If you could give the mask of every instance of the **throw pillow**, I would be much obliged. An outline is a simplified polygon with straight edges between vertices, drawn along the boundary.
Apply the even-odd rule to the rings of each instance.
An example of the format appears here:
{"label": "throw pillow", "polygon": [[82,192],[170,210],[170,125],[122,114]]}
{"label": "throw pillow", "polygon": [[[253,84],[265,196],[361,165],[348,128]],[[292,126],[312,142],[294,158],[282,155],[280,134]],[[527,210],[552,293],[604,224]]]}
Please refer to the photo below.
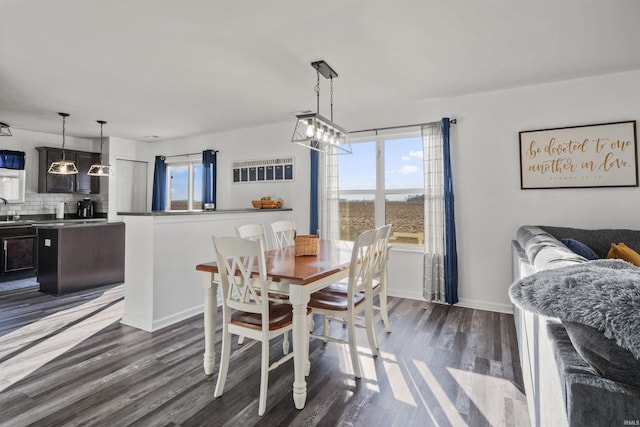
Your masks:
{"label": "throw pillow", "polygon": [[617,244],[613,243],[612,242],[611,247],[608,253],[607,258],[621,259],[640,267],[640,254],[628,247],[622,242]]}
{"label": "throw pillow", "polygon": [[595,260],[600,258],[590,247],[580,241],[573,239],[563,239],[560,241],[572,251],[577,254],[580,255],[589,260]]}
{"label": "throw pillow", "polygon": [[571,322],[562,322],[574,347],[580,356],[588,363],[603,377],[622,383],[636,387],[640,387],[640,361],[634,357],[632,353],[616,344],[615,341],[608,338],[599,330],[583,324]]}

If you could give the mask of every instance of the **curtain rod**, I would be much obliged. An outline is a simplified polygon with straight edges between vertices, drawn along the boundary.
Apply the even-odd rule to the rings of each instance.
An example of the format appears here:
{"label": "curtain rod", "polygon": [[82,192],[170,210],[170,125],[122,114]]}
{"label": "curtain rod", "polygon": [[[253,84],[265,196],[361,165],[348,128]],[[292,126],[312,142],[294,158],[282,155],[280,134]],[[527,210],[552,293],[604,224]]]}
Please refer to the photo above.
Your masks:
{"label": "curtain rod", "polygon": [[[370,132],[375,132],[394,129],[398,129],[412,127],[417,127],[432,123],[435,123],[433,122],[426,122],[424,123],[413,124],[407,125],[393,126],[380,128],[364,129],[365,130],[350,131],[349,134],[357,133]],[[449,120],[450,124],[456,124],[457,120],[454,118]]]}
{"label": "curtain rod", "polygon": [[[194,153],[190,153],[177,155],[173,155],[161,156],[165,158],[177,157],[181,157],[197,155],[202,155],[202,152],[198,152]],[[218,150],[210,150],[216,153],[220,151]]]}

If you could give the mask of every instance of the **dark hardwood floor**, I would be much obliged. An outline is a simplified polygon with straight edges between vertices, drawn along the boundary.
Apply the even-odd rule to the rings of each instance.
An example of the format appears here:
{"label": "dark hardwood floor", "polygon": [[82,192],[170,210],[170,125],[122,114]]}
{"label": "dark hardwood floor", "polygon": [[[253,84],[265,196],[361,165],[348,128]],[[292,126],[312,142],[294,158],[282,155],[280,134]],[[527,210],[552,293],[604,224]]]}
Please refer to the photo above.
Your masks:
{"label": "dark hardwood floor", "polygon": [[[263,417],[257,417],[260,346],[247,339],[243,347],[234,343],[225,393],[219,399],[212,398],[217,374],[206,376],[201,366],[204,346],[202,315],[153,333],[149,333],[119,324],[123,306],[122,285],[60,297],[49,296],[32,289],[0,294],[0,425],[5,426],[225,426],[269,425],[320,426],[525,426],[529,425],[512,315],[508,315],[390,297],[390,318],[394,332],[387,334],[379,323],[380,356],[371,357],[363,329],[359,338],[363,375],[359,381],[353,377],[347,346],[313,340],[310,344],[311,373],[308,378],[308,399],[304,410],[295,410],[292,398],[293,367],[291,360],[270,373],[267,411]],[[281,339],[271,341],[272,361],[281,355]],[[335,334],[344,334],[343,326],[336,324],[332,327]],[[219,323],[215,348],[219,352],[221,335]]]}

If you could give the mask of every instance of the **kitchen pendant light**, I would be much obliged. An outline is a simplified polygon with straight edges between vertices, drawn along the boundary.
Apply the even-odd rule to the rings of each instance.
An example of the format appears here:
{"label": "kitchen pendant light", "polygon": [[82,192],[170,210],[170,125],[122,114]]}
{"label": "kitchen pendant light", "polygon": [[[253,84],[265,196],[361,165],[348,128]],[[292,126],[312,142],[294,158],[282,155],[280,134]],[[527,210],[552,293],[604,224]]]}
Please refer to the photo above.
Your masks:
{"label": "kitchen pendant light", "polygon": [[[92,176],[107,176],[114,175],[114,171],[111,165],[97,164],[92,164],[89,169],[87,175]],[[96,120],[100,125],[100,149],[101,161],[103,154],[103,125],[108,122],[101,120]]]}
{"label": "kitchen pendant light", "polygon": [[[310,149],[326,153],[334,151],[339,154],[348,154],[352,153],[348,132],[343,128],[333,122],[333,78],[339,76],[324,60],[311,62],[312,67],[316,69],[317,81],[315,88],[317,100],[317,113],[307,112],[297,115],[297,121],[292,138],[292,142],[306,147]],[[324,77],[330,80],[331,94],[330,99],[331,113],[330,120],[324,117],[319,114],[320,82],[319,77],[321,73]]]}
{"label": "kitchen pendant light", "polygon": [[5,123],[0,122],[0,136],[12,136],[12,134],[9,125]]}
{"label": "kitchen pendant light", "polygon": [[57,113],[63,118],[62,141],[62,160],[52,162],[47,172],[53,174],[68,175],[77,174],[78,171],[74,162],[70,161],[66,161],[65,156],[65,119],[70,115],[67,113]]}

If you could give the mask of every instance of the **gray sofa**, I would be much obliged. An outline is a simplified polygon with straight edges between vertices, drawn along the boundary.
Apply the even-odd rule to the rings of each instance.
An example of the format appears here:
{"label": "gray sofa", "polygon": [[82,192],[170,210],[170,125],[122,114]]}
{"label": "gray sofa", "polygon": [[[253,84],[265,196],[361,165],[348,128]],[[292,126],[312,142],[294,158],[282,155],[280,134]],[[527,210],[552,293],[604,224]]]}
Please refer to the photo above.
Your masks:
{"label": "gray sofa", "polygon": [[[514,304],[514,315],[521,363],[531,422],[532,426],[593,426],[640,425],[640,383],[631,385],[606,378],[583,358],[575,348],[567,331],[572,325],[563,323],[558,319],[541,315]],[[575,253],[562,243],[562,239],[574,239],[587,245],[599,258],[606,258],[611,243],[623,242],[629,247],[640,253],[640,231],[630,230],[590,230],[560,227],[540,226],[521,226],[517,232],[516,239],[512,241],[513,282],[540,271],[589,262],[586,258]],[[617,347],[614,341],[604,339],[606,345]],[[636,377],[640,377],[640,372],[635,372]]]}

